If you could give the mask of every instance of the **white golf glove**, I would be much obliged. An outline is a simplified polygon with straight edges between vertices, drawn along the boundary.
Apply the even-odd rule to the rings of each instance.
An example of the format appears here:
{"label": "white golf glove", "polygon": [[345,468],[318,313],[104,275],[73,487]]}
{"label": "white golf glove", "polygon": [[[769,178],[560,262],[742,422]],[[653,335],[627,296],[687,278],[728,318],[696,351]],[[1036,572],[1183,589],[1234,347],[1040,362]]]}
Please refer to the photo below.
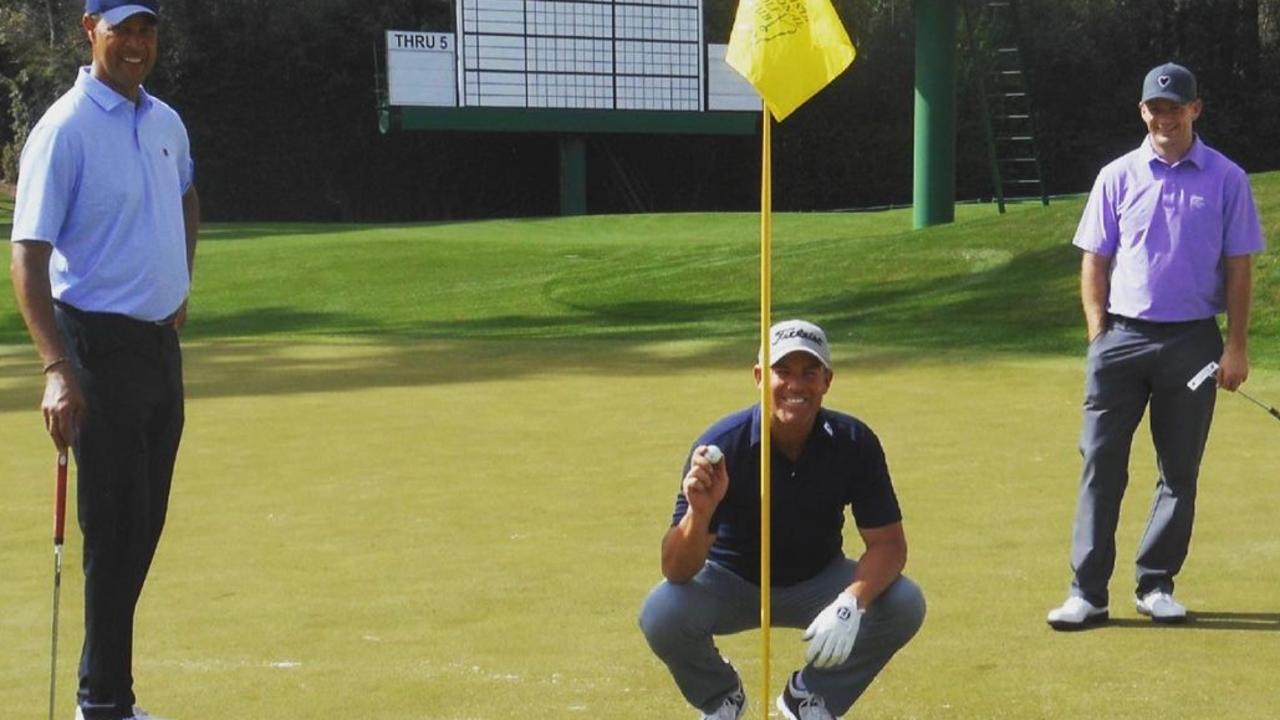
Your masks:
{"label": "white golf glove", "polygon": [[857,600],[847,592],[841,592],[833,602],[821,611],[805,631],[802,639],[810,642],[806,654],[806,660],[817,668],[825,669],[840,665],[847,659],[854,645],[863,613],[857,606]]}

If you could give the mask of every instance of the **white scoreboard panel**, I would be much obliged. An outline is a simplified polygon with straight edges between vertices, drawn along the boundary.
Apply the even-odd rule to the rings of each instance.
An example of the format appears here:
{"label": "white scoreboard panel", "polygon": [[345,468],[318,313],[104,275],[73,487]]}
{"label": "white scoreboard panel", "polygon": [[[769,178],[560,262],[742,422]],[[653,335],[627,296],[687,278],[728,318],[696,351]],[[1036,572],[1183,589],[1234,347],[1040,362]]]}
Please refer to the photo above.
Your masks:
{"label": "white scoreboard panel", "polygon": [[696,111],[703,110],[702,11],[701,0],[457,0],[459,106]]}
{"label": "white scoreboard panel", "polygon": [[390,105],[411,106],[438,106],[453,107],[457,106],[456,89],[456,62],[454,50],[454,34],[448,33],[386,30],[388,100]]}

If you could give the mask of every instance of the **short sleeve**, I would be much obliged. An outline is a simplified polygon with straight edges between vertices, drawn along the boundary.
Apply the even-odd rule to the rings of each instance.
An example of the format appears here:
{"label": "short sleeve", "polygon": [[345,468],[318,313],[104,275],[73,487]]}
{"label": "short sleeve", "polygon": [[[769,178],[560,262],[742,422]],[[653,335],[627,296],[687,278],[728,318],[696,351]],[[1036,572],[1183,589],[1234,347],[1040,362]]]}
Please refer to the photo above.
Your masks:
{"label": "short sleeve", "polygon": [[1105,168],[1095,181],[1073,239],[1073,245],[1086,251],[1109,257],[1114,255],[1118,246],[1119,236],[1119,223],[1116,207],[1115,189],[1109,179],[1109,174]]}
{"label": "short sleeve", "polygon": [[1224,192],[1223,223],[1223,242],[1224,254],[1229,257],[1254,254],[1262,251],[1265,246],[1261,225],[1247,175],[1241,170],[1237,170],[1228,177]]}
{"label": "short sleeve", "polygon": [[11,240],[15,242],[29,240],[55,243],[63,229],[76,186],[80,160],[68,131],[62,128],[38,124],[29,135],[21,155]]}

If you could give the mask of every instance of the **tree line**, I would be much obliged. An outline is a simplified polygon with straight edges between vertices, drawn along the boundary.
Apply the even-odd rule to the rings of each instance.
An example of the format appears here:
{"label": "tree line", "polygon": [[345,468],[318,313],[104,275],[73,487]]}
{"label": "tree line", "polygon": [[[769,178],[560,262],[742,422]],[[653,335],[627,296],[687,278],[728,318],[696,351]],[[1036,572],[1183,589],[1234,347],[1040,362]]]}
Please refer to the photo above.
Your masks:
{"label": "tree line", "polygon": [[[376,111],[384,30],[453,30],[453,0],[308,0],[302,4],[267,0],[163,0],[160,57],[147,89],[176,107],[189,125],[205,216],[217,220],[400,221],[555,214],[557,207],[558,139],[537,133],[379,132]],[[1141,79],[1149,68],[1169,59],[1195,70],[1207,108],[1196,128],[1204,139],[1256,173],[1280,165],[1280,0],[1021,0],[1018,37],[1035,105],[1038,141],[1047,188],[1052,193],[1084,192],[1103,163],[1137,144],[1144,132],[1136,110]],[[836,5],[859,50],[853,67],[775,130],[774,206],[785,211],[906,204],[911,201],[915,20],[911,0],[837,0]],[[749,210],[756,208],[760,153],[756,137],[596,135],[588,139],[588,201],[591,212]],[[77,66],[88,62],[79,0],[8,0],[0,10],[0,172],[12,183],[25,134],[46,107],[73,82]],[[961,199],[991,197],[991,180],[978,100],[978,80],[987,64],[963,28],[957,34],[957,194]],[[707,40],[727,41],[735,0],[705,0]],[[979,37],[985,0],[967,0]]]}

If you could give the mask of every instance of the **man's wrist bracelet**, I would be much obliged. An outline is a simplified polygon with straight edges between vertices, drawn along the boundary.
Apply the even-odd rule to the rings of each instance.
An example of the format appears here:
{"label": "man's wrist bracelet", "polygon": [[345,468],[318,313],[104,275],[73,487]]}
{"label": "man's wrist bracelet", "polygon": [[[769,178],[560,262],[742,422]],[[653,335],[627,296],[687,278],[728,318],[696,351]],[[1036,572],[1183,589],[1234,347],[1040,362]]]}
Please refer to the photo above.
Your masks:
{"label": "man's wrist bracelet", "polygon": [[46,374],[55,367],[68,362],[68,358],[64,356],[63,357],[59,357],[44,365],[42,372]]}

